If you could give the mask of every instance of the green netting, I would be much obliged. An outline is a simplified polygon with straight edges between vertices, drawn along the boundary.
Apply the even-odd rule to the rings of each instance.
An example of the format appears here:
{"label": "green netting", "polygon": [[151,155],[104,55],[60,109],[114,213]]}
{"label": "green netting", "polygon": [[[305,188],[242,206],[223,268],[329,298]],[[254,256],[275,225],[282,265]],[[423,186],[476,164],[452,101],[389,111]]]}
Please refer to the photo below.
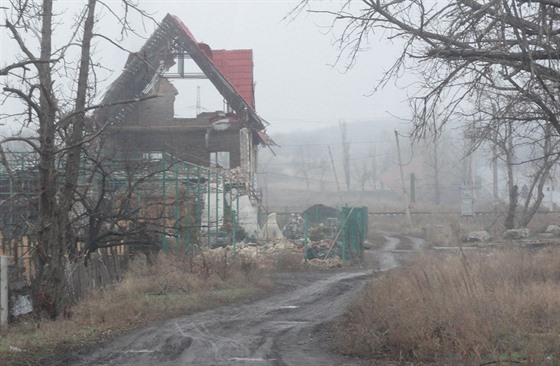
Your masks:
{"label": "green netting", "polygon": [[341,221],[343,224],[341,238],[342,243],[341,252],[341,259],[346,260],[359,258],[363,256],[364,246],[364,242],[367,238],[368,224],[368,214],[367,207],[352,207],[346,206],[342,208],[341,217]]}

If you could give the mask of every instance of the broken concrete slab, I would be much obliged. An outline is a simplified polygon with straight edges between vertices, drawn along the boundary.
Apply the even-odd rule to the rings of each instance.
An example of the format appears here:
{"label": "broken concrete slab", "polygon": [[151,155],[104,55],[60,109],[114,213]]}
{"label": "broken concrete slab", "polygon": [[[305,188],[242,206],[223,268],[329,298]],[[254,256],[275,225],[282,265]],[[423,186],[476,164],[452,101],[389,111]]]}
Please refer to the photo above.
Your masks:
{"label": "broken concrete slab", "polygon": [[528,238],[530,236],[530,232],[529,229],[525,228],[522,228],[518,229],[511,229],[504,232],[503,237],[505,239],[511,239],[516,240]]}
{"label": "broken concrete slab", "polygon": [[468,233],[465,239],[465,242],[487,242],[492,239],[491,238],[491,234],[486,231],[475,231]]}
{"label": "broken concrete slab", "polygon": [[266,240],[283,239],[284,237],[277,223],[276,213],[270,213],[266,223],[261,230],[259,234],[259,239]]}

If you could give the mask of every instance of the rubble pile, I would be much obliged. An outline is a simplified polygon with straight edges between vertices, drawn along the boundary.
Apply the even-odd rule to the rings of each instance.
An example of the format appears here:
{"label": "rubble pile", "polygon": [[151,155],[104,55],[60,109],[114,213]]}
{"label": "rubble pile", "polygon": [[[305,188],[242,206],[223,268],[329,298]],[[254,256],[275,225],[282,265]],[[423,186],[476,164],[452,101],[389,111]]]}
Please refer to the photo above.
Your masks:
{"label": "rubble pile", "polygon": [[[342,254],[341,241],[342,224],[338,210],[321,205],[314,205],[302,214],[292,213],[287,219],[281,231],[279,227],[276,213],[270,213],[265,224],[259,230],[259,234],[256,239],[257,243],[237,242],[234,254],[257,261],[258,266],[267,267],[284,264],[295,268],[305,264],[321,268],[341,267],[342,263],[341,256],[346,258],[346,254],[354,258],[356,250],[360,251],[364,248],[352,248],[352,244],[347,244],[348,251]],[[359,235],[361,222],[354,220],[353,228]],[[233,255],[233,247],[228,245],[226,255]],[[350,217],[353,207],[346,216]],[[218,255],[224,256],[224,252],[220,251]]]}
{"label": "rubble pile", "polygon": [[271,257],[276,256],[280,254],[293,253],[302,253],[301,249],[293,243],[285,239],[277,239],[270,242],[258,245],[248,245],[244,243],[238,243],[238,247],[237,254],[244,255],[250,258],[267,257]]}
{"label": "rubble pile", "polygon": [[[307,257],[304,256],[305,246],[303,240],[292,241],[285,239],[276,239],[269,242],[259,244],[240,242],[236,245],[236,255],[255,260],[258,266],[262,268],[272,268],[278,259],[284,256],[288,257],[292,256],[293,259],[300,258],[299,265],[303,266],[305,263],[310,266],[323,269],[341,267],[343,262],[339,257],[339,245],[332,245],[332,239],[325,239],[308,243],[307,248]],[[216,260],[224,260],[225,257],[229,262],[233,255],[233,248],[230,244],[229,246],[205,250],[203,255],[207,261]]]}
{"label": "rubble pile", "polygon": [[332,246],[333,240],[331,239],[321,239],[323,240],[313,241],[308,243],[307,254],[307,259],[311,260],[312,259],[325,259],[329,254],[329,257],[338,256],[338,245]]}
{"label": "rubble pile", "polygon": [[338,257],[333,257],[323,260],[316,258],[312,259],[307,262],[310,265],[314,267],[327,269],[328,268],[342,267],[342,262],[340,258]]}

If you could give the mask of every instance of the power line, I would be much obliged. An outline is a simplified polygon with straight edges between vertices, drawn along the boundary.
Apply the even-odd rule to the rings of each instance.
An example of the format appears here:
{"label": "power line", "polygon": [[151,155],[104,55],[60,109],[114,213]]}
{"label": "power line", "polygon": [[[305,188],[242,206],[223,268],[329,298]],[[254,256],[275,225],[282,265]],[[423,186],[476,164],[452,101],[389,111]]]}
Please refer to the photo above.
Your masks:
{"label": "power line", "polygon": [[[325,146],[342,145],[342,143],[340,142],[324,142],[320,143],[313,143],[291,144],[281,144],[280,148],[285,147],[292,147],[313,146]],[[391,141],[387,140],[378,140],[374,141],[360,141],[356,142],[350,141],[349,143],[350,145],[359,144],[365,144],[386,143],[391,143]]]}

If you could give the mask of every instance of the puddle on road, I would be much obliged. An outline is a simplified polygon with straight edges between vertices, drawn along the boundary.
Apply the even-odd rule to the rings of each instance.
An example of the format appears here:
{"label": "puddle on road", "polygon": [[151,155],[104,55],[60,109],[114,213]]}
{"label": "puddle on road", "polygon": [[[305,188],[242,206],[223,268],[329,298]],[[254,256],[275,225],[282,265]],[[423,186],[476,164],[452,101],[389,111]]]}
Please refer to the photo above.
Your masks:
{"label": "puddle on road", "polygon": [[156,351],[152,350],[142,349],[144,350],[127,350],[122,353],[153,353]]}
{"label": "puddle on road", "polygon": [[297,326],[300,326],[309,323],[308,321],[273,321],[270,323],[273,323],[275,329],[283,330],[293,328]]}
{"label": "puddle on road", "polygon": [[239,362],[262,362],[267,363],[272,361],[276,361],[276,359],[272,359],[256,358],[249,358],[236,357],[232,358],[229,358],[228,361]]}
{"label": "puddle on road", "polygon": [[397,237],[384,236],[386,241],[383,247],[378,254],[378,258],[380,266],[380,270],[388,270],[394,268],[398,266],[398,262],[393,252],[401,241]]}
{"label": "puddle on road", "polygon": [[412,242],[413,250],[414,251],[420,251],[423,249],[425,242],[425,240],[420,238],[412,237],[408,236],[407,238]]}
{"label": "puddle on road", "polygon": [[299,308],[299,306],[293,305],[289,305],[285,306],[273,307],[269,308],[267,312],[270,314],[281,313]]}

